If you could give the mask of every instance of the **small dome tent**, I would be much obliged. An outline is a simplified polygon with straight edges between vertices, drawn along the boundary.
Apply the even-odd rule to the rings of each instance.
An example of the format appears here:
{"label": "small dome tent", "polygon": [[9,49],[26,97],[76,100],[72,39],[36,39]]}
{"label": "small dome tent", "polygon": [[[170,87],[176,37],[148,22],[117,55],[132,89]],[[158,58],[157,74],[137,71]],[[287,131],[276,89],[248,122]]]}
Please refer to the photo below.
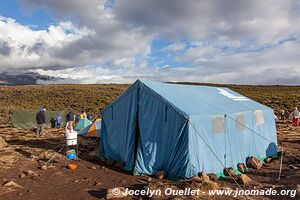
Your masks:
{"label": "small dome tent", "polygon": [[91,121],[85,118],[81,119],[80,119],[75,128],[75,131],[80,131],[89,125],[93,124],[92,123]]}

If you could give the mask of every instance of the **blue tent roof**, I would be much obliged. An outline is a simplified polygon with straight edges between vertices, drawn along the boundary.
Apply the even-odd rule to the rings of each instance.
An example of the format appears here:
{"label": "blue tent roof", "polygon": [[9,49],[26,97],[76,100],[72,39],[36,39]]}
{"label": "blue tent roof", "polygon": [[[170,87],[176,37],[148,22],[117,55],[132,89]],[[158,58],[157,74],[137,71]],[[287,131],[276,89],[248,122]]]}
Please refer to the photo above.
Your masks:
{"label": "blue tent roof", "polygon": [[271,109],[263,105],[224,87],[197,86],[193,85],[188,85],[172,84],[155,82],[147,81],[140,81],[176,107],[188,115],[203,115],[221,113],[233,113],[246,111],[258,109],[262,110]]}
{"label": "blue tent roof", "polygon": [[106,109],[122,99],[129,91],[135,87],[135,84],[141,84],[141,87],[147,87],[154,92],[180,112],[186,116],[191,115],[196,115],[227,114],[247,111],[254,110],[269,110],[272,109],[255,101],[239,94],[225,87],[215,87],[205,86],[191,85],[173,84],[156,82],[140,80],[138,80],[129,88],[124,93],[105,109]]}

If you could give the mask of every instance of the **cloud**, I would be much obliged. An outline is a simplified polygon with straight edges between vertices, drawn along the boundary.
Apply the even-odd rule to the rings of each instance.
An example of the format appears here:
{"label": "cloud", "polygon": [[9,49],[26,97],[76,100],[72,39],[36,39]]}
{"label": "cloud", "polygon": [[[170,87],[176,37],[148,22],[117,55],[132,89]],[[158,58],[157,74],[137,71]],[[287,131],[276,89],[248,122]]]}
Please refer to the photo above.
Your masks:
{"label": "cloud", "polygon": [[[141,78],[160,81],[186,81],[255,84],[299,84],[300,74],[298,65],[300,59],[297,54],[300,50],[299,38],[300,34],[299,14],[300,7],[296,0],[255,0],[251,1],[231,0],[226,1],[220,0],[213,1],[209,0],[163,0],[131,0],[130,2],[123,0],[85,0],[24,0],[21,7],[28,12],[38,9],[45,9],[59,23],[51,26],[46,30],[34,30],[29,26],[18,23],[13,19],[0,17],[0,72],[12,69],[28,69],[36,71],[42,74],[57,77],[60,82],[92,83],[113,82],[132,82],[137,78]],[[155,40],[167,40],[167,45],[152,46]]]}
{"label": "cloud", "polygon": [[209,38],[225,38],[229,40],[243,40],[249,38],[259,40],[259,42],[270,42],[283,36],[299,30],[299,26],[296,22],[299,20],[298,9],[293,9],[293,1],[277,0],[275,2],[271,0],[261,1],[257,0],[251,1],[246,1],[232,0],[226,1],[218,0],[214,1],[206,0],[189,0],[185,1],[177,0],[164,0],[166,1],[154,0],[150,1],[144,0],[132,0],[129,5],[126,0],[120,0],[116,2],[115,14],[117,18],[135,27],[139,27],[146,32],[155,32],[161,37],[177,39],[201,40]]}
{"label": "cloud", "polygon": [[56,52],[62,49],[67,45],[79,41],[84,37],[94,35],[93,31],[86,28],[77,29],[71,22],[62,22],[55,26],[52,25],[46,30],[33,31],[30,27],[20,24],[13,19],[0,16],[0,60],[1,58],[0,69],[2,71],[21,68],[45,67],[48,66],[72,66],[73,63],[66,59],[61,57],[55,56]]}
{"label": "cloud", "polygon": [[181,42],[176,42],[178,43],[174,43],[162,49],[162,51],[178,51],[183,50],[187,47],[186,46],[185,44]]}

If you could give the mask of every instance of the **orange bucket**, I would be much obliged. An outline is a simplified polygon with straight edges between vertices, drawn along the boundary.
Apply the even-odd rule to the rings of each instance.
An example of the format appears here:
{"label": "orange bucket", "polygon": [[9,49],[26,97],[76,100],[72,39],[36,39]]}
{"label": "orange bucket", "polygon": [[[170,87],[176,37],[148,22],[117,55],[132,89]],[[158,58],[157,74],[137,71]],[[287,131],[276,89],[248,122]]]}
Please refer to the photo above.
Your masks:
{"label": "orange bucket", "polygon": [[68,163],[67,168],[73,170],[77,168],[77,165],[75,164],[69,164]]}

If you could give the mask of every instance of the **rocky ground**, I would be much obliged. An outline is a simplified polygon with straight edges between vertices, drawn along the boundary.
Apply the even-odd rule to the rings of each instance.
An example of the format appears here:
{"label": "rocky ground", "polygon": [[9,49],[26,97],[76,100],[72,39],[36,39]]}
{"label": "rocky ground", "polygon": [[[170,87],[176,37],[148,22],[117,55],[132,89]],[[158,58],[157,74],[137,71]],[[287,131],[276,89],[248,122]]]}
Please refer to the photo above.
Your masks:
{"label": "rocky ground", "polygon": [[[63,130],[56,129],[52,130],[47,130],[47,135],[43,138],[38,138],[34,137],[34,132],[30,130],[7,128],[1,128],[0,133],[0,199],[33,199],[91,199],[112,198],[112,188],[119,187],[120,191],[125,188],[136,189],[158,189],[162,190],[166,188],[181,189],[187,188],[200,189],[205,192],[211,189],[222,189],[235,190],[239,186],[230,178],[215,181],[203,180],[198,178],[182,181],[174,181],[144,176],[134,176],[130,173],[124,171],[119,168],[100,161],[95,155],[98,150],[97,141],[93,140],[80,139],[80,144],[79,148],[80,154],[77,162],[78,168],[74,170],[65,169],[66,160],[63,149],[60,153],[56,153],[64,146],[64,139]],[[280,159],[275,160],[265,166],[259,170],[251,170],[245,174],[253,180],[244,185],[239,185],[244,189],[267,189],[272,188],[276,190],[289,189],[293,190],[298,189],[298,196],[300,188],[300,127],[293,127],[286,122],[281,122],[277,124],[279,145],[283,148],[283,164],[281,178],[278,182],[278,178],[280,163]],[[151,199],[220,199],[247,199],[247,196],[232,197],[234,196],[211,196],[203,193],[198,196],[155,196]],[[249,199],[288,199],[288,196],[248,196]],[[124,199],[149,199],[148,196],[137,195],[124,197]],[[46,165],[44,164],[50,159],[54,159]],[[300,198],[300,196],[293,198],[295,199]]]}

